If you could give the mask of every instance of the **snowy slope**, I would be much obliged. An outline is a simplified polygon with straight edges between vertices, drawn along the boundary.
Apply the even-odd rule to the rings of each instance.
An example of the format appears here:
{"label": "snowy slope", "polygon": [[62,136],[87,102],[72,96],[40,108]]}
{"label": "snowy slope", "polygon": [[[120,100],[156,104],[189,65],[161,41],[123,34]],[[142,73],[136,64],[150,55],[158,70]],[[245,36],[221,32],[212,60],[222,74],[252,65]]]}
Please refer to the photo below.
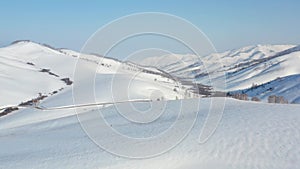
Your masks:
{"label": "snowy slope", "polygon": [[[275,105],[245,102],[229,99],[228,98],[221,123],[211,138],[205,144],[199,144],[197,140],[209,108],[210,99],[200,99],[201,107],[195,126],[188,136],[178,146],[164,154],[153,158],[134,160],[113,155],[101,149],[89,139],[80,127],[76,114],[73,110],[59,110],[45,112],[38,110],[28,109],[16,112],[0,119],[0,168],[12,169],[17,168],[58,168],[73,169],[92,168],[117,169],[123,168],[138,169],[142,168],[146,169],[161,168],[166,169],[207,168],[230,169],[251,169],[255,168],[266,169],[296,168],[300,165],[299,161],[300,157],[300,134],[299,130],[300,114],[300,107],[296,105]],[[144,137],[160,133],[168,128],[177,117],[176,110],[182,101],[170,101],[164,111],[168,112],[168,116],[162,116],[156,121],[141,128],[120,117],[115,107],[108,107],[101,110],[113,128],[126,135]],[[66,94],[58,94],[55,100],[47,99],[44,104],[51,100],[55,104],[60,104],[61,100],[72,101]],[[193,113],[193,109],[184,109],[186,118],[181,123],[189,124],[194,120],[189,118],[189,114]],[[118,144],[118,140],[106,136],[105,139],[111,144]],[[86,108],[82,113],[93,113],[96,108]],[[148,107],[147,103],[136,105],[138,109],[144,109]],[[196,104],[199,100],[195,99],[185,102],[191,105]],[[91,124],[99,122],[95,119],[86,119]],[[106,133],[99,128],[95,128],[100,133]],[[156,147],[149,147],[148,151]]]}
{"label": "snowy slope", "polygon": [[67,87],[67,84],[60,79],[71,78],[73,73],[73,68],[76,61],[74,58],[64,55],[56,49],[29,41],[19,41],[0,49],[0,61],[2,65],[0,74],[3,75],[0,77],[1,85],[0,91],[1,97],[1,107],[6,107],[12,105],[17,105],[37,97],[39,93],[48,96],[55,91],[56,92]]}
{"label": "snowy slope", "polygon": [[19,58],[8,57],[6,53],[1,52],[3,50],[0,50],[0,84],[1,84],[0,91],[0,107],[4,106],[12,105],[16,105],[22,102],[22,101],[26,101],[38,96],[38,93],[48,94],[65,86],[65,83],[61,81],[58,77],[51,75],[47,72],[42,72],[41,73],[42,69],[34,65]]}
{"label": "snowy slope", "polygon": [[[111,101],[114,99],[124,100],[133,99],[151,98],[155,100],[159,99],[170,100],[180,99],[188,97],[187,93],[191,93],[188,89],[192,86],[182,84],[171,76],[157,69],[150,67],[143,67],[130,62],[124,62],[111,58],[101,57],[101,59],[96,55],[89,55],[77,53],[73,51],[63,49],[62,52],[70,55],[80,57],[81,59],[97,65],[95,70],[88,70],[92,67],[89,66],[87,69],[81,70],[88,75],[93,74],[96,69],[95,82],[95,89],[96,93],[95,96],[98,101]],[[131,98],[126,98],[127,95],[131,96]],[[80,88],[87,88],[85,86]],[[125,94],[122,96],[123,92]]]}
{"label": "snowy slope", "polygon": [[[268,82],[275,79],[279,77],[283,77],[300,73],[299,62],[300,64],[300,48],[298,47],[292,48],[297,50],[285,53],[284,51],[289,51],[289,49],[276,53],[277,54],[268,55],[265,57],[259,59],[255,59],[250,61],[244,61],[233,65],[226,70],[227,74],[228,84],[228,88],[231,90],[240,88],[238,89],[249,87],[253,84],[260,84]],[[280,53],[283,52],[283,54]]]}
{"label": "snowy slope", "polygon": [[[257,45],[255,46],[251,46],[229,51],[222,53],[217,53],[201,57],[200,59],[192,55],[175,55],[159,56],[147,58],[139,62],[141,65],[157,65],[157,67],[183,79],[196,79],[199,83],[210,85],[210,80],[208,75],[216,79],[221,78],[218,75],[214,76],[217,72],[222,72],[226,73],[226,91],[235,91],[249,88],[254,84],[258,85],[270,82],[280,77],[283,77],[300,74],[300,46],[288,45]],[[300,94],[300,90],[293,88],[291,92],[297,93],[298,97]],[[223,65],[218,64],[219,58],[222,64]],[[273,92],[272,94],[277,94]]]}
{"label": "snowy slope", "polygon": [[251,97],[256,97],[266,102],[268,101],[268,96],[274,95],[281,96],[288,100],[289,103],[295,103],[299,104],[300,102],[300,97],[299,93],[300,89],[300,75],[298,74],[299,75],[295,75],[287,76],[282,78],[278,78],[272,81],[243,90],[233,91],[229,93],[244,93]]}
{"label": "snowy slope", "polygon": [[[128,90],[134,98],[140,98],[147,97],[157,91],[163,91],[156,99],[177,99],[185,97],[188,86],[184,86],[170,76],[156,69],[142,67],[129,62],[122,62],[116,59],[100,57],[96,55],[88,54],[81,54],[77,52],[65,49],[56,49],[47,45],[38,44],[30,41],[19,41],[0,49],[0,62],[1,66],[0,77],[1,86],[0,91],[1,98],[0,103],[0,107],[5,107],[13,105],[17,105],[21,103],[37,97],[39,92],[44,95],[48,95],[53,92],[68,87],[61,79],[69,79],[74,82],[73,76],[76,69],[83,74],[96,74],[95,78],[98,83],[103,85],[96,85],[96,89],[100,94],[103,90],[107,94],[99,99],[106,97],[105,101],[112,101],[106,98],[112,95],[106,92],[110,90],[112,80],[116,84],[132,85],[132,90]],[[80,66],[75,67],[79,59],[82,61]],[[83,79],[80,79],[75,83],[79,85]],[[115,74],[120,75],[115,77]],[[111,81],[109,83],[107,79]],[[136,85],[138,83],[141,85]]]}
{"label": "snowy slope", "polygon": [[65,77],[72,77],[73,73],[73,68],[76,62],[76,58],[72,57],[69,56],[62,53],[58,50],[48,46],[39,44],[29,41],[18,41],[4,48],[1,48],[0,53],[0,54],[10,58],[15,58],[23,61],[26,62],[32,63],[39,67],[46,69],[48,69],[62,78]]}

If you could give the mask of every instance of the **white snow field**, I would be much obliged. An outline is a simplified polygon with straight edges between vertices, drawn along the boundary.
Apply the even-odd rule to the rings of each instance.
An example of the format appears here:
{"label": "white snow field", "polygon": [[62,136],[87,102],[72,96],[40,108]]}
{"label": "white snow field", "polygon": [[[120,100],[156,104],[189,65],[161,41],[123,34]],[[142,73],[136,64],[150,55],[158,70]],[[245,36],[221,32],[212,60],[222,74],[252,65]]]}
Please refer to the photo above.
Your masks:
{"label": "white snow field", "polygon": [[[212,99],[220,101],[225,98],[191,98],[187,96],[188,87],[157,69],[148,67],[144,67],[128,62],[122,62],[109,58],[104,58],[99,61],[99,56],[88,54],[82,55],[76,52],[65,49],[57,49],[27,41],[21,41],[0,49],[0,97],[0,108],[16,105],[36,97],[40,93],[48,96],[38,106],[50,108],[74,104],[73,92],[81,93],[79,103],[111,102],[132,99],[152,99],[151,103],[122,103],[114,105],[88,107],[73,109],[40,110],[29,106],[0,117],[0,169],[30,169],[34,168],[91,169],[188,169],[208,168],[229,169],[297,169],[300,165],[300,105],[292,104],[282,105],[240,101],[227,98],[222,119],[213,135],[204,143],[198,143],[199,137],[210,109]],[[295,48],[291,51],[286,51],[266,62],[264,69],[257,69],[263,65],[249,58],[250,63],[245,64],[247,68],[240,70],[241,66],[235,67],[233,63],[240,63],[238,56],[224,56],[229,60],[224,69],[234,67],[228,71],[233,71],[229,83],[233,89],[242,89],[247,86],[244,80],[252,85],[252,81],[260,80],[260,83],[270,82],[270,87],[277,87],[278,92],[287,93],[290,89],[289,97],[297,101],[299,94],[298,75],[292,75],[299,72],[298,62],[299,56]],[[144,159],[135,159],[118,156],[101,148],[90,139],[89,134],[84,131],[80,124],[89,124],[89,129],[98,134],[103,144],[118,148],[119,152],[130,151],[134,154],[146,154],[158,149],[163,149],[167,142],[161,141],[154,145],[150,146],[145,142],[124,146],[124,142],[109,134],[103,125],[107,125],[125,136],[144,139],[165,133],[173,128],[176,121],[183,127],[174,131],[174,136],[183,134],[187,134],[179,144],[172,149],[160,155]],[[161,111],[157,119],[149,123],[138,123],[132,122],[119,112],[121,106],[130,105],[141,111],[143,116],[148,116],[147,112],[151,107],[155,110]],[[244,61],[249,56],[246,51],[254,53],[252,58],[260,59],[264,58],[263,54],[256,52],[257,48],[267,56],[271,53],[276,55],[283,50],[293,48],[294,46],[260,46],[251,48],[246,48],[235,54],[245,56]],[[169,62],[168,72],[193,78],[198,69],[197,63],[192,66],[195,71],[186,70],[181,64]],[[80,55],[81,66],[77,67],[80,71],[82,78],[74,78],[73,74]],[[93,74],[93,97],[85,96],[91,89],[87,80]],[[102,123],[93,115],[102,115],[107,123]],[[60,79],[67,78],[75,82],[70,86]],[[195,122],[190,132],[185,133],[185,129]],[[194,58],[182,57],[187,62],[193,62]],[[137,147],[147,146],[141,151],[135,151]],[[281,79],[269,82],[278,76],[285,76]],[[184,116],[177,116],[181,109]],[[161,103],[166,107],[160,108]],[[221,105],[212,105],[222,108]],[[196,78],[201,81],[203,77]]]}
{"label": "white snow field", "polygon": [[[28,108],[0,118],[0,168],[8,169],[13,168],[65,168],[80,169],[85,168],[94,169],[138,169],[142,168],[149,169],[157,168],[166,169],[194,169],[199,168],[238,169],[251,169],[255,168],[264,169],[280,169],[285,168],[292,169],[300,167],[300,105],[277,105],[246,102],[227,99],[223,117],[216,131],[208,141],[201,145],[197,141],[209,108],[210,99],[200,99],[200,111],[194,127],[185,139],[179,145],[162,155],[146,159],[132,159],[115,156],[103,150],[91,141],[81,128],[74,110],[66,110],[44,111]],[[143,126],[138,126],[123,119],[113,106],[102,109],[102,113],[106,116],[107,121],[112,125],[114,129],[124,134],[131,136],[147,137],[158,134],[170,127],[176,118],[176,109],[181,101],[169,101],[165,111],[168,115],[162,116],[156,121]],[[194,113],[191,108],[184,111],[186,117],[183,122],[189,125],[194,119],[189,119],[189,114]],[[65,94],[59,94],[55,100],[59,102],[66,99],[65,103],[73,101]],[[110,144],[120,144],[119,140],[115,140],[107,134],[104,139]],[[149,103],[140,103],[135,106],[140,109],[147,109]],[[95,108],[85,108],[82,113],[91,113],[98,110]],[[199,103],[197,99],[185,100],[190,105]],[[87,119],[88,123],[100,123],[95,119]],[[106,132],[99,128],[95,128],[100,135]],[[148,151],[156,147],[149,147]],[[48,102],[54,102],[50,98]],[[46,105],[48,100],[44,100]]]}

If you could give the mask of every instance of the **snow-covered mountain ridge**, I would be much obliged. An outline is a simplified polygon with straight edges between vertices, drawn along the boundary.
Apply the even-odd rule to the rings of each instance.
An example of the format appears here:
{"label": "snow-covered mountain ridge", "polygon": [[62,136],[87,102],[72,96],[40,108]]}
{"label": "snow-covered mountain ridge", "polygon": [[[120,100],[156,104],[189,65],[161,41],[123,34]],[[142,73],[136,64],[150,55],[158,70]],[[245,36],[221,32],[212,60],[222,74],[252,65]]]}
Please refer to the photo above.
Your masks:
{"label": "snow-covered mountain ridge", "polygon": [[[283,78],[289,76],[300,74],[300,46],[292,45],[257,45],[242,48],[221,53],[216,53],[201,57],[198,57],[194,55],[180,55],[176,54],[172,55],[149,57],[139,62],[143,65],[149,65],[147,64],[155,65],[159,68],[175,76],[180,77],[183,79],[194,79],[200,83],[210,85],[209,75],[213,75],[217,72],[223,72],[226,76],[226,86],[225,91],[229,92],[232,91],[240,91],[244,89],[250,88],[254,85],[261,85],[275,80],[278,78]],[[281,94],[291,102],[298,103],[295,98],[290,98],[285,93],[273,91],[272,94]],[[300,91],[296,88],[291,88],[289,92],[294,93],[300,97]],[[261,93],[254,96],[264,99],[266,95],[260,97]],[[221,76],[211,76],[217,80]],[[218,66],[218,61],[222,62],[222,66]],[[289,86],[287,84],[281,83],[279,85]]]}

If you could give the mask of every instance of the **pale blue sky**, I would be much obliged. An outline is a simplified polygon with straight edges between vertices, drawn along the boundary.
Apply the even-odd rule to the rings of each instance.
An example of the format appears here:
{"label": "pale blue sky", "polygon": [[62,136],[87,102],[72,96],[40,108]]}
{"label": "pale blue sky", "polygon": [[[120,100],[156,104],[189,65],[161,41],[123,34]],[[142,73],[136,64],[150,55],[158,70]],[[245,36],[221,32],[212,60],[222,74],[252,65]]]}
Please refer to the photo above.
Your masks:
{"label": "pale blue sky", "polygon": [[183,0],[179,1],[173,0],[153,0],[145,1],[141,0],[115,1],[117,0],[105,1],[61,0],[4,0],[0,2],[0,46],[4,46],[16,40],[23,39],[29,39],[37,42],[50,44],[56,47],[62,47],[76,50],[80,50],[85,41],[99,28],[109,22],[125,15],[140,12],[164,12],[179,16],[188,20],[200,28],[210,39],[219,51],[257,44],[300,44],[300,0],[241,0],[221,1],[213,0],[201,1]]}

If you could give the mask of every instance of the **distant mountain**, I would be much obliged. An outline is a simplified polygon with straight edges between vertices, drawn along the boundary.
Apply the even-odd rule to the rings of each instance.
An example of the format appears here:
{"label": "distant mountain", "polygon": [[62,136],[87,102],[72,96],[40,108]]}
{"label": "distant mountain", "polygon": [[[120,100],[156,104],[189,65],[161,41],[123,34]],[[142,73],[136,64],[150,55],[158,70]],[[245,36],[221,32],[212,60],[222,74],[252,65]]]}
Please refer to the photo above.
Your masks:
{"label": "distant mountain", "polygon": [[[257,45],[242,48],[221,53],[216,53],[209,55],[200,58],[194,55],[175,55],[159,56],[147,58],[139,62],[141,65],[155,65],[159,68],[175,76],[185,79],[194,79],[198,82],[203,84],[210,85],[210,81],[209,78],[212,77],[216,79],[220,78],[218,75],[212,76],[218,72],[224,72],[226,75],[226,86],[225,91],[241,91],[250,88],[254,85],[260,85],[274,81],[278,78],[282,78],[280,85],[287,86],[289,85],[283,83],[290,83],[289,78],[284,78],[285,77],[300,74],[300,46],[290,45]],[[257,96],[264,99],[271,94],[279,94],[288,97],[289,102],[299,102],[295,97],[291,97],[280,91],[275,90],[272,92],[268,92],[264,94],[260,93],[250,96]],[[293,89],[289,92],[293,92],[300,97],[300,90]],[[224,65],[219,65],[218,59]]]}

